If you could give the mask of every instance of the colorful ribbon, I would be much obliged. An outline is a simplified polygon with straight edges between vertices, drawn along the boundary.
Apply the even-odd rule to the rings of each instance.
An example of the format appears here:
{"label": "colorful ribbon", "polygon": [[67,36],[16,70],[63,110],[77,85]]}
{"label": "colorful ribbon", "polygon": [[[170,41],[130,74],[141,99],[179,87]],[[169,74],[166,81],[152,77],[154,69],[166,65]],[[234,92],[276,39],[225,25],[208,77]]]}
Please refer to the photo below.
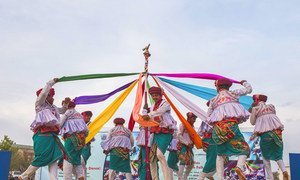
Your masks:
{"label": "colorful ribbon", "polygon": [[[149,93],[148,94],[149,99],[148,97],[149,101],[150,99],[150,103],[151,105],[154,104],[154,101],[151,96],[150,93]],[[147,86],[147,91],[148,93],[149,91],[150,87],[150,86],[148,79],[146,84]]]}
{"label": "colorful ribbon", "polygon": [[134,106],[132,111],[128,125],[128,129],[130,129],[132,131],[134,127],[135,123],[135,119],[138,119],[138,116],[137,116],[140,110],[142,104],[142,100],[144,91],[144,84],[142,84],[142,74],[140,74],[138,81],[138,85],[136,95]]}
{"label": "colorful ribbon", "polygon": [[130,85],[126,90],[113,101],[108,107],[91,122],[88,127],[89,129],[89,134],[86,138],[86,142],[89,142],[100,130],[113,115],[117,110],[129,94],[132,90],[135,85],[136,85],[137,81],[136,81]]}
{"label": "colorful ribbon", "polygon": [[140,74],[138,82],[138,87],[137,89],[135,101],[133,111],[133,118],[135,121],[139,119],[139,116],[138,115],[140,111],[142,103],[143,97],[143,90],[142,75]]}
{"label": "colorful ribbon", "polygon": [[[159,123],[151,119],[146,121],[142,117],[139,113],[141,108],[143,97],[144,92],[143,89],[144,85],[142,85],[142,79],[140,74],[140,76],[138,86],[137,92],[136,95],[134,107],[132,113],[133,120],[139,124],[140,125],[144,127],[148,127],[155,126],[159,125]],[[129,127],[132,128],[134,127]]]}
{"label": "colorful ribbon", "polygon": [[103,78],[109,78],[114,77],[127,76],[136,75],[140,73],[110,73],[108,74],[92,74],[84,75],[68,76],[64,76],[60,78],[59,78],[57,82],[71,81],[82,80],[90,79]]}
{"label": "colorful ribbon", "polygon": [[110,97],[118,92],[119,92],[127,88],[133,83],[136,81],[132,81],[132,82],[126,84],[120,87],[109,93],[101,95],[96,95],[84,96],[80,96],[75,98],[75,104],[91,104],[100,102],[104,101]]}
{"label": "colorful ribbon", "polygon": [[[191,139],[194,143],[197,148],[198,149],[202,148],[202,140],[201,138],[194,129],[187,121],[179,111],[170,99],[165,92],[163,94],[166,99],[170,104],[172,108],[175,112],[178,117],[186,129],[189,134],[189,135]],[[154,76],[152,76],[152,77],[158,86],[160,87],[160,85]]]}
{"label": "colorful ribbon", "polygon": [[165,83],[163,82],[158,78],[155,79],[162,85],[164,89],[168,90],[175,98],[189,110],[195,114],[198,117],[202,120],[205,121],[207,118],[207,113],[195,104],[194,103],[190,101],[186,98],[181,95],[175,90]]}
{"label": "colorful ribbon", "polygon": [[[209,100],[217,95],[217,91],[214,89],[198,86],[180,82],[172,80],[159,77],[159,79],[178,88],[179,88],[194,95],[202,98],[206,100]],[[239,98],[239,102],[243,105],[245,109],[249,109],[251,105],[253,102],[252,97],[248,96],[242,96]]]}
{"label": "colorful ribbon", "polygon": [[229,79],[234,83],[240,83],[240,81],[239,81],[225,77],[220,75],[208,73],[152,73],[148,75],[159,76],[171,77],[180,78],[191,78],[202,79],[213,80],[217,80],[221,78],[225,78]]}

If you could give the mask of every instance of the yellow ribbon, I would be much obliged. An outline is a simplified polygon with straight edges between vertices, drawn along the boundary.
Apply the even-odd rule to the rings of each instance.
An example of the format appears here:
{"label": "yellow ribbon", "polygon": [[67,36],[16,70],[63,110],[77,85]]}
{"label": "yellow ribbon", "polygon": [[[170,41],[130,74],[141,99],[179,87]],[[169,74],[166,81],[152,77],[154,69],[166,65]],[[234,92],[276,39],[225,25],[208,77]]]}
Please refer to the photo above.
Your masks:
{"label": "yellow ribbon", "polygon": [[93,139],[93,138],[107,122],[115,113],[120,106],[132,90],[135,85],[136,85],[137,81],[137,80],[133,83],[119,96],[100,114],[88,125],[89,133],[87,137],[86,138],[86,143]]}

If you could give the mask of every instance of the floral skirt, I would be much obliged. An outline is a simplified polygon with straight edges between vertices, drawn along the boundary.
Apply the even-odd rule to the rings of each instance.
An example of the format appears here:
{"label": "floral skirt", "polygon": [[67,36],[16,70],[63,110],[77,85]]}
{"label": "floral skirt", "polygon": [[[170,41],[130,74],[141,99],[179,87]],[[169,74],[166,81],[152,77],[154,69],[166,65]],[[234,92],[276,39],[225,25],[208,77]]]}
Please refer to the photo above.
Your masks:
{"label": "floral skirt", "polygon": [[129,150],[124,148],[118,147],[117,148],[113,148],[110,152],[110,160],[109,169],[116,170],[114,171],[126,173],[131,173],[130,159]]}
{"label": "floral skirt", "polygon": [[260,134],[261,141],[260,139],[260,145],[263,157],[268,160],[275,160],[273,161],[281,160],[283,155],[283,144],[281,130],[272,130],[274,131],[270,131]]}
{"label": "floral skirt", "polygon": [[152,147],[151,145],[150,154],[150,160],[151,162],[156,161],[158,160],[156,156],[157,147],[164,155],[172,139],[172,134],[168,133],[154,133]]}
{"label": "floral skirt", "polygon": [[81,142],[82,140],[78,138],[75,134],[73,134],[65,139],[64,147],[67,155],[67,161],[74,165],[81,165],[81,159],[82,149],[83,147]]}
{"label": "floral skirt", "polygon": [[226,120],[220,121],[214,124],[213,132],[212,133],[212,137],[213,141],[217,144],[217,154],[221,156],[243,155],[244,155],[248,156],[250,151],[249,146],[245,140],[238,126],[237,122],[233,119],[228,119],[230,120]]}
{"label": "floral skirt", "polygon": [[63,154],[61,149],[62,145],[59,139],[55,133],[48,132],[44,133],[42,133],[38,131],[38,132],[34,134],[33,139],[34,146],[33,144],[34,152],[34,159],[32,163],[30,163],[34,166],[39,167],[46,166],[53,163],[54,162],[63,157]]}
{"label": "floral skirt", "polygon": [[194,163],[194,156],[193,152],[192,147],[187,146],[181,143],[178,143],[178,147],[177,145],[179,152],[179,158],[178,156],[180,163],[180,165],[193,165]]}

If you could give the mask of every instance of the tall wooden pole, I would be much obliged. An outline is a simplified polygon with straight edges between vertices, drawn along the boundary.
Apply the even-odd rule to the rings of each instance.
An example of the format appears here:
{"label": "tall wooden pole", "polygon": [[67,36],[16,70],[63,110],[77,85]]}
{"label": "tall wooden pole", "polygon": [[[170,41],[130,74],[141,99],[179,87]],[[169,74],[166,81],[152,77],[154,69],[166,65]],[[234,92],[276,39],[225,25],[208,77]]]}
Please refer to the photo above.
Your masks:
{"label": "tall wooden pole", "polygon": [[[149,51],[150,44],[149,44],[144,48],[143,49],[143,53],[145,60],[144,72],[145,78],[144,88],[145,90],[145,102],[144,102],[146,107],[148,107],[147,98],[148,91],[146,85],[147,87],[148,71],[148,59],[151,55]],[[145,141],[146,147],[145,145],[146,151],[146,180],[151,180],[150,168],[149,164],[150,162],[149,157],[149,153],[148,140],[149,142],[148,131],[149,131],[148,127],[144,127],[145,129]]]}

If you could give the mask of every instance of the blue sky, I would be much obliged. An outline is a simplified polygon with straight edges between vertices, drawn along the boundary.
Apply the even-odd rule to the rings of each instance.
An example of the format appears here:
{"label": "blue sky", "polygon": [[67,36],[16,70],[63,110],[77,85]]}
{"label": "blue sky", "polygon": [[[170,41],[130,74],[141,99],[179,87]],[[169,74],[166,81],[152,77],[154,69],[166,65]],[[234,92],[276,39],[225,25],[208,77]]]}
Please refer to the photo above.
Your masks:
{"label": "blue sky", "polygon": [[[2,0],[0,4],[0,81],[1,85],[0,102],[0,137],[6,134],[19,144],[32,144],[29,126],[35,115],[34,111],[35,91],[53,77],[97,73],[128,72],[139,72],[143,70],[144,63],[141,49],[147,44],[151,43],[149,72],[210,72],[241,80],[245,79],[252,84],[255,93],[266,93],[269,97],[269,102],[276,106],[278,115],[285,125],[284,135],[286,152],[299,152],[300,143],[290,140],[299,136],[298,129],[300,122],[299,84],[300,32],[300,2],[296,1],[246,0],[220,0],[216,1],[200,0],[194,1],[188,0],[184,1],[172,0],[160,1],[156,0],[148,1],[143,0],[135,1],[102,1],[98,0],[84,1],[75,0],[69,1],[48,0],[30,1]],[[56,84],[56,102],[58,106],[65,96],[75,97],[75,96],[106,93],[134,79],[135,77],[113,79],[78,81]],[[103,103],[78,107],[79,112],[90,108],[97,116],[116,96]],[[132,100],[125,102],[116,115],[128,117],[132,106]],[[213,87],[213,81],[195,80],[185,80],[201,86]],[[205,101],[191,97],[197,103],[205,110]],[[134,95],[130,95],[129,99],[133,99]]]}

